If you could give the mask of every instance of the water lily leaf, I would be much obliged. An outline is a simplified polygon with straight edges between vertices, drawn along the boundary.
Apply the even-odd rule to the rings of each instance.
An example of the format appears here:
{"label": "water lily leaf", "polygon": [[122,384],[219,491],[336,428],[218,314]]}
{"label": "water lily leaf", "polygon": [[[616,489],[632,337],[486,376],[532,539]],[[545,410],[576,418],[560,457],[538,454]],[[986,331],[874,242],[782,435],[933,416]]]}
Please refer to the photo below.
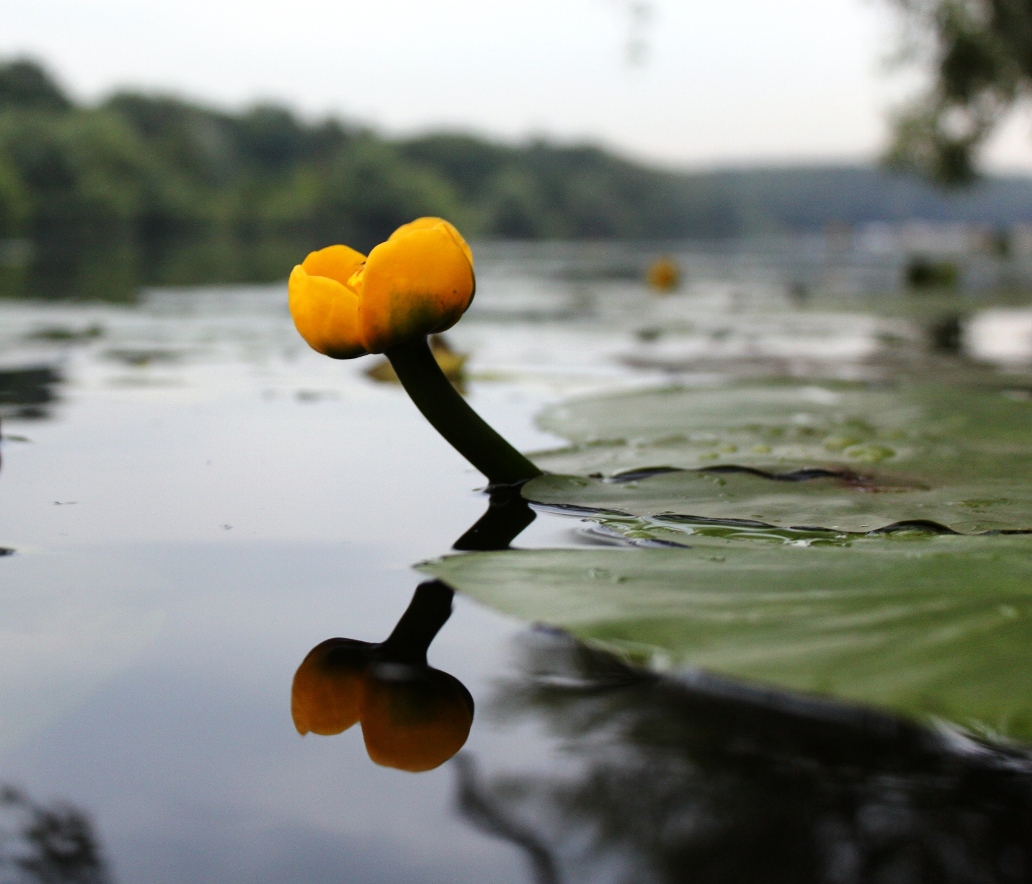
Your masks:
{"label": "water lily leaf", "polygon": [[611,550],[529,550],[466,554],[428,562],[420,568],[477,600],[512,616],[561,626],[583,639],[653,666],[688,665],[763,684],[872,705],[919,718],[933,716],[1028,741],[1032,734],[1032,537],[925,537],[862,539],[848,546],[800,547],[697,538],[689,549]]}
{"label": "water lily leaf", "polygon": [[523,496],[535,503],[604,514],[644,517],[665,527],[694,529],[698,525],[727,523],[741,529],[783,528],[806,531],[826,531],[850,534],[907,530],[923,530],[972,534],[1032,530],[1032,483],[992,479],[980,483],[948,484],[934,488],[862,484],[854,475],[825,475],[794,482],[743,471],[712,473],[704,471],[662,472],[623,483],[573,476],[546,475],[524,486]]}
{"label": "water lily leaf", "polygon": [[976,533],[1032,530],[1032,404],[1026,391],[987,384],[950,386],[904,383],[895,386],[836,383],[759,383],[711,389],[676,388],[580,400],[551,408],[539,419],[542,426],[571,440],[571,448],[535,455],[535,462],[554,473],[576,473],[582,476],[546,476],[525,486],[524,496],[536,503],[642,518],[683,528],[703,523],[735,522],[739,528],[815,529],[851,533],[923,527],[931,530]]}
{"label": "water lily leaf", "polygon": [[988,385],[899,384],[895,386],[858,384],[773,382],[700,389],[672,388],[587,398],[554,406],[539,416],[539,426],[574,443],[569,448],[536,454],[535,462],[548,471],[571,474],[614,473],[659,466],[693,469],[729,464],[761,468],[775,473],[815,467],[856,472],[879,484],[905,483],[931,486],[944,479],[954,481],[1032,477],[1032,401],[1027,390]]}

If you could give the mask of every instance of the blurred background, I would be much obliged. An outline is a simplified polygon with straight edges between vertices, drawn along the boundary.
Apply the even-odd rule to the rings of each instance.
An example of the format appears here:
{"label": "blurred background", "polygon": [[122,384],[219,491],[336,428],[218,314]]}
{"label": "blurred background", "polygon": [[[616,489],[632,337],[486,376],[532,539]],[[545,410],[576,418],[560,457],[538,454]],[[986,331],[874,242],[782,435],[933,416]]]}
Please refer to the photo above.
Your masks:
{"label": "blurred background", "polygon": [[[474,241],[544,242],[692,243],[695,252],[780,255],[779,263],[823,264],[789,273],[785,285],[895,291],[912,284],[979,290],[1024,287],[1032,237],[1032,145],[1020,107],[1028,46],[1000,46],[999,34],[1027,33],[1027,4],[1002,4],[1021,20],[992,23],[980,13],[1000,5],[899,0],[790,0],[773,8],[759,0],[720,5],[670,0],[570,0],[493,6],[450,0],[430,6],[407,0],[376,4],[185,2],[174,7],[117,0],[43,0],[30,4],[4,3],[0,55],[0,293],[7,296],[131,300],[146,286],[282,280],[304,252],[337,241],[368,249],[406,219],[425,214],[448,216]],[[880,270],[857,275],[856,264]]]}

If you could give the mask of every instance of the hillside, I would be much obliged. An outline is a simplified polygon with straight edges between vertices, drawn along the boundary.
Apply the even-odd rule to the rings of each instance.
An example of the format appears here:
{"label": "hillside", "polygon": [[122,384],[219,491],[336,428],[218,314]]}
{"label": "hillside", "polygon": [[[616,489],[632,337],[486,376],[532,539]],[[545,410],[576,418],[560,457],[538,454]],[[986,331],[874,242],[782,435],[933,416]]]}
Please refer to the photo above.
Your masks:
{"label": "hillside", "polygon": [[[119,286],[121,277],[157,282],[225,281],[281,277],[298,252],[336,241],[367,249],[404,221],[423,214],[447,215],[471,238],[672,240],[730,238],[915,219],[1003,226],[1032,221],[1032,178],[992,178],[965,192],[945,193],[915,179],[861,166],[809,166],[674,173],[637,164],[592,145],[569,146],[543,141],[511,145],[449,132],[395,140],[335,118],[308,123],[286,108],[262,104],[234,114],[173,96],[120,92],[92,106],[77,105],[40,66],[22,60],[0,65],[0,240],[26,242],[32,248],[0,250],[0,291],[62,291],[62,277],[83,273],[80,265],[108,261],[93,286]],[[30,267],[12,270],[14,255],[36,255]]]}

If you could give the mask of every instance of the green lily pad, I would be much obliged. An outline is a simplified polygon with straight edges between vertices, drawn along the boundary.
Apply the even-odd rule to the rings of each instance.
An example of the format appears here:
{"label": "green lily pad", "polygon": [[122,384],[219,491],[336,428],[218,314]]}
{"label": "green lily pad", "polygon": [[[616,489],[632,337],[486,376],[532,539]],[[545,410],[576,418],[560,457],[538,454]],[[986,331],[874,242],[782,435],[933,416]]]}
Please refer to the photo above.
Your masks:
{"label": "green lily pad", "polygon": [[587,398],[550,407],[539,418],[540,427],[570,440],[570,448],[535,454],[535,463],[552,472],[572,474],[613,473],[657,466],[695,469],[724,464],[757,467],[776,472],[815,467],[848,470],[886,480],[929,486],[944,478],[954,481],[1032,477],[1032,401],[1027,390],[996,386],[917,384],[882,385],[779,382],[697,389],[674,388]]}
{"label": "green lily pad", "polygon": [[[542,427],[570,439],[572,447],[535,456],[536,463],[554,473],[581,474],[545,476],[526,485],[523,496],[536,503],[650,520],[665,529],[693,532],[700,523],[734,522],[737,528],[814,529],[854,534],[913,526],[968,534],[1032,530],[1032,404],[1027,391],[988,384],[951,386],[905,383],[894,386],[835,383],[767,383],[703,389],[676,388],[586,399],[550,408],[540,419]],[[653,530],[641,521],[635,529]]]}
{"label": "green lily pad", "polygon": [[914,529],[973,534],[1032,530],[1032,483],[993,479],[979,483],[947,484],[933,488],[859,485],[852,477],[827,476],[798,481],[785,481],[746,472],[713,473],[696,471],[677,471],[648,476],[632,481],[615,483],[594,478],[546,475],[524,486],[523,496],[535,503],[611,515],[639,516],[666,527],[693,530],[697,525],[726,523],[740,529],[788,528],[797,531],[825,531],[852,534]]}
{"label": "green lily pad", "polygon": [[926,537],[862,539],[847,546],[796,546],[696,538],[689,549],[611,550],[537,550],[478,553],[447,557],[420,567],[477,600],[510,615],[563,627],[578,637],[652,666],[689,665],[749,681],[870,705],[921,718],[934,717],[1029,742],[1032,733],[1032,537]]}

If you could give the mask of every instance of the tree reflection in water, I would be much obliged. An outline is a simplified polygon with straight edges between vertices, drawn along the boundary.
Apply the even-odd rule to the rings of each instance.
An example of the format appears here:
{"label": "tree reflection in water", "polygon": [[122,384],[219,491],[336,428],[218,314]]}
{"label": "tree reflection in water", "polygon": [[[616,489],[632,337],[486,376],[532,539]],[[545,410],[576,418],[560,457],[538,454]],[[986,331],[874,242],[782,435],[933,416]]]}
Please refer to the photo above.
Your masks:
{"label": "tree reflection in water", "polygon": [[112,880],[102,856],[101,849],[88,816],[80,810],[68,804],[57,802],[47,805],[36,803],[19,791],[8,786],[0,788],[0,880],[5,884],[107,884]]}
{"label": "tree reflection in water", "polygon": [[8,417],[26,420],[46,418],[50,416],[50,409],[56,398],[55,389],[63,379],[59,371],[51,366],[42,365],[22,368],[7,369],[0,371],[0,418]]}
{"label": "tree reflection in water", "polygon": [[706,676],[667,677],[628,666],[612,655],[586,648],[560,632],[539,629],[526,643],[520,679],[502,686],[493,704],[493,714],[507,720],[529,717],[544,722],[563,743],[573,775],[481,777],[469,758],[457,765],[459,813],[479,829],[511,841],[526,852],[540,884],[579,880],[623,882],[880,882],[1020,882],[1032,877],[1032,760],[1026,752],[985,746],[953,733],[939,732],[861,709],[750,688]]}

